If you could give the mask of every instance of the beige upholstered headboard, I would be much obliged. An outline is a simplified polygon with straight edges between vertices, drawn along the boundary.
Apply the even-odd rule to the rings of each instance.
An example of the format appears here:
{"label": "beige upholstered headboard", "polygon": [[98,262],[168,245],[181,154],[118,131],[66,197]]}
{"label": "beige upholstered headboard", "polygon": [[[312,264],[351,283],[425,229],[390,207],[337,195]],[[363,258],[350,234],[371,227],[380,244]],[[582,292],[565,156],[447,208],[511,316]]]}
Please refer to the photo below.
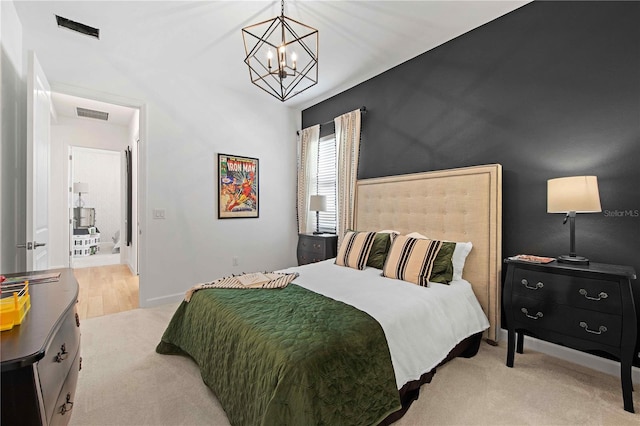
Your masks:
{"label": "beige upholstered headboard", "polygon": [[490,322],[490,327],[484,335],[490,341],[497,342],[501,315],[500,286],[502,258],[501,252],[502,226],[502,167],[498,164],[359,180],[356,186],[356,210],[355,229],[371,231],[390,229],[403,233],[418,232],[430,238],[473,243],[473,248],[466,261],[462,277],[470,282],[478,299]]}

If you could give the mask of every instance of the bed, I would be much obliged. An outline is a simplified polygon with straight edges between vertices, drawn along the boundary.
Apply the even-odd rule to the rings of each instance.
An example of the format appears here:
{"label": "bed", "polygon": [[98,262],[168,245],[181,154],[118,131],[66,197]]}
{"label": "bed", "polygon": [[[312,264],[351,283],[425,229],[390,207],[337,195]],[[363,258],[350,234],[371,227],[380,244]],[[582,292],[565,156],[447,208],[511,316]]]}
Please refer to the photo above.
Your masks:
{"label": "bed", "polygon": [[[278,271],[299,274],[288,286],[277,289],[208,289],[198,291],[178,308],[156,350],[160,353],[188,355],[198,364],[204,381],[217,396],[233,425],[278,424],[388,424],[401,417],[418,395],[421,385],[430,381],[438,366],[458,356],[474,356],[482,339],[496,343],[500,315],[499,284],[501,257],[501,166],[496,164],[440,171],[361,180],[356,184],[354,229],[361,231],[345,235],[337,259]],[[429,262],[429,282],[422,286],[395,277],[389,265],[398,245],[398,240],[428,247],[434,259],[442,254],[443,241],[458,242],[451,247],[466,247],[470,241],[474,248],[461,259],[457,252],[451,253],[450,283],[431,282],[436,268]],[[394,236],[400,234],[389,246],[383,269],[365,265],[362,270],[342,257],[349,238],[368,240]]]}

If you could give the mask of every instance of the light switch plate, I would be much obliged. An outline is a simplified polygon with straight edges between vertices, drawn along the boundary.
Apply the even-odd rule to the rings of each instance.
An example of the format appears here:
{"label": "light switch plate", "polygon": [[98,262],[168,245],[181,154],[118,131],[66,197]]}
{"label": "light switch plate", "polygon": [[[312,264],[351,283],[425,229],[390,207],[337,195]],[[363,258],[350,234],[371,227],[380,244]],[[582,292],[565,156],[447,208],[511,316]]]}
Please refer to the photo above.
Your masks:
{"label": "light switch plate", "polygon": [[153,212],[153,218],[156,219],[165,219],[165,209],[154,209]]}

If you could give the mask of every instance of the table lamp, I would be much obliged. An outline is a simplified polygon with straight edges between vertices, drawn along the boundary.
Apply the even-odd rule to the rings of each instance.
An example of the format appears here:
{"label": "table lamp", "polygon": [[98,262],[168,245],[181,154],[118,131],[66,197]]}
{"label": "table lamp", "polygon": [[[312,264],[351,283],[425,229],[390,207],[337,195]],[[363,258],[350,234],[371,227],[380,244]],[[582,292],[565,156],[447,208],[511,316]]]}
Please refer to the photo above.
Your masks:
{"label": "table lamp", "polygon": [[597,176],[575,176],[569,177],[550,179],[547,182],[547,213],[565,213],[565,218],[563,224],[569,219],[570,225],[570,254],[559,256],[556,261],[563,263],[582,264],[589,264],[589,259],[576,255],[575,246],[575,223],[576,213],[590,213],[601,212],[601,208],[597,180]]}
{"label": "table lamp", "polygon": [[319,231],[319,212],[326,211],[327,207],[327,200],[326,196],[322,195],[310,195],[310,206],[309,211],[316,211],[316,231],[312,233],[315,235],[323,233]]}

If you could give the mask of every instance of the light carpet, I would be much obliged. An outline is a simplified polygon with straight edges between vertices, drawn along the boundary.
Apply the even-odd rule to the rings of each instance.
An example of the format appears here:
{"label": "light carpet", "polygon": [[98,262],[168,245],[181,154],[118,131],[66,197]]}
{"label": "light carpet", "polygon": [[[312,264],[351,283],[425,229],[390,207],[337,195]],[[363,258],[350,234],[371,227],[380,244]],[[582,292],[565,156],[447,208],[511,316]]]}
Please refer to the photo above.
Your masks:
{"label": "light carpet", "polygon": [[[640,425],[640,415],[624,412],[619,378],[525,349],[525,354],[516,356],[514,369],[505,367],[506,344],[502,341],[500,346],[493,347],[483,343],[478,354],[472,359],[459,358],[438,369],[431,384],[423,386],[420,397],[396,425]],[[187,357],[155,354],[155,348],[178,304],[172,304],[153,308],[136,310],[83,320],[81,324],[81,347],[82,363],[70,425],[229,425],[228,420],[216,397],[203,383],[197,365]],[[634,392],[635,410],[640,410],[639,392]]]}

